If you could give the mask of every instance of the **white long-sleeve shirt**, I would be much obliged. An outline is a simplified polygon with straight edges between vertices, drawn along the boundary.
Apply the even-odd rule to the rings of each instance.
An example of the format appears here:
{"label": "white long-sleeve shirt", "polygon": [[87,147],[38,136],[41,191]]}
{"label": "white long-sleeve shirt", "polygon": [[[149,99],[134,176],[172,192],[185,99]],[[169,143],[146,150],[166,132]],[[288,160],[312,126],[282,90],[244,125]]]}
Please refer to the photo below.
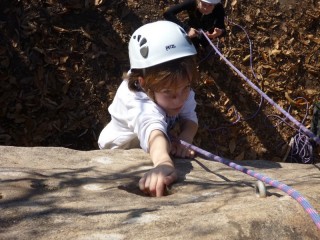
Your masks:
{"label": "white long-sleeve shirt", "polygon": [[[108,110],[111,116],[111,120],[102,131],[99,137],[98,142],[100,149],[128,149],[140,146],[143,150],[147,152],[149,151],[148,144],[150,133],[154,130],[160,130],[167,136],[168,119],[164,110],[153,101],[143,92],[137,92],[131,91],[128,87],[128,82],[124,79],[117,91],[113,101]],[[191,89],[189,96],[182,109],[178,117],[182,119],[188,119],[198,124],[197,116],[195,110],[196,106],[195,95]]]}

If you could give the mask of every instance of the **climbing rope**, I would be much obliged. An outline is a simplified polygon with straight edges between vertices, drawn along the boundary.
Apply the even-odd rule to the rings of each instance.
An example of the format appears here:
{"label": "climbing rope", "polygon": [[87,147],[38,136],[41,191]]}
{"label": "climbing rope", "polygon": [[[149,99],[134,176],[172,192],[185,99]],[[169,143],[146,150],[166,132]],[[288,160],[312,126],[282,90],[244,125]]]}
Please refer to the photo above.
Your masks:
{"label": "climbing rope", "polygon": [[[261,95],[259,106],[258,104],[258,108],[253,115],[244,119],[242,119],[240,115],[237,111],[238,110],[234,109],[235,115],[236,113],[237,117],[236,121],[232,122],[231,125],[235,125],[237,123],[241,121],[247,121],[252,119],[255,118],[260,110],[263,103],[263,98]],[[239,25],[233,24],[235,23],[229,22],[231,23],[242,29],[245,33],[249,43],[250,57],[250,68],[253,75],[256,80],[257,78],[253,68],[252,51],[252,43],[247,32],[244,29],[244,28]],[[198,62],[198,65],[207,59],[213,53],[215,49],[212,48],[206,56]],[[210,129],[210,131],[216,131],[226,127],[228,126],[224,126],[214,129]],[[219,38],[218,40],[216,48],[217,49],[219,49]],[[201,32],[201,29],[198,30]],[[210,42],[212,43],[211,40]]]}
{"label": "climbing rope", "polygon": [[273,106],[276,108],[283,114],[293,123],[297,126],[299,131],[303,132],[305,134],[311,139],[320,145],[320,138],[317,137],[313,132],[306,128],[303,124],[298,121],[282,108],[276,103],[258,87],[253,83],[226,58],[211,41],[202,29],[200,29],[200,33],[206,38],[208,42],[219,56],[236,72],[254,89],[265,99]]}
{"label": "climbing rope", "polygon": [[[283,158],[285,162],[300,163],[313,163],[314,161],[313,151],[314,145],[306,135],[298,131],[298,133],[294,135],[291,139],[289,143],[289,148],[284,158]],[[294,101],[300,100],[304,100],[306,107],[305,111],[305,115],[301,123],[304,124],[305,120],[306,120],[309,109],[309,105],[307,100],[302,97],[300,97],[293,100]],[[288,123],[287,123],[285,118],[281,118],[280,116],[276,115],[269,115],[266,117],[271,118],[269,117],[274,117],[280,120],[280,123],[283,123],[292,128],[294,128]],[[290,105],[287,111],[288,113],[292,109]],[[277,123],[276,126],[278,125]]]}
{"label": "climbing rope", "polygon": [[251,176],[280,190],[286,193],[298,202],[310,216],[317,227],[320,231],[320,217],[316,210],[312,206],[299,192],[290,187],[285,184],[261,174],[237,164],[219,156],[213,154],[193,145],[181,140],[180,139],[180,143],[186,147],[211,160],[216,161],[231,167],[239,171]]}
{"label": "climbing rope", "polygon": [[[299,130],[297,134],[291,138],[287,152],[285,155],[284,160],[289,162],[302,163],[314,163],[314,158],[313,154],[314,150],[314,143],[310,141],[310,138],[304,134]],[[242,120],[247,121],[255,117],[258,113],[261,108],[263,101],[263,96],[261,95],[261,99],[257,111],[250,117],[245,119],[241,119],[240,114],[234,109],[235,114],[237,115],[237,119],[230,124],[214,129],[209,129],[210,132],[217,131],[236,124]],[[227,22],[241,29],[245,34],[247,38],[249,45],[250,55],[250,68],[254,78],[257,79],[256,75],[253,68],[253,63],[252,56],[253,58],[252,49],[252,43],[248,34],[246,30],[241,26],[233,22],[228,19],[226,19]],[[307,100],[301,97],[294,99],[295,103],[297,99],[304,100],[306,107],[306,113],[303,120],[302,119],[301,124],[304,124],[309,109],[309,105]],[[286,122],[287,118],[282,118],[277,115],[268,115],[268,117],[273,117],[277,118],[287,125],[295,130],[297,130],[295,127]],[[200,63],[205,60],[214,52],[214,48],[211,49],[205,58],[200,61]],[[291,105],[287,111],[289,114]],[[219,49],[218,45],[217,43],[216,48]]]}
{"label": "climbing rope", "polygon": [[[180,143],[186,147],[211,160],[216,161],[231,167],[235,169],[253,177],[278,189],[286,193],[298,202],[310,216],[317,227],[320,231],[320,217],[316,210],[312,207],[310,203],[298,192],[292,188],[276,180],[270,178],[266,176],[248,169],[244,167],[219,156],[213,154],[195,146],[184,141],[180,140]],[[320,138],[316,136],[313,132],[308,129],[277,104],[259,88],[253,83],[242,73],[229,61],[223,56],[215,45],[211,41],[204,32],[200,29],[201,34],[206,37],[207,40],[212,47],[219,56],[236,72],[254,89],[265,99],[273,106],[278,109],[281,113],[285,115],[286,119],[289,119],[293,124],[297,126],[299,133],[294,140],[295,143],[302,143],[304,146],[297,146],[296,149],[305,149],[305,139],[309,137],[310,138],[306,140],[312,139],[315,143],[320,144]],[[251,60],[251,43],[249,40],[250,44],[250,62]]]}
{"label": "climbing rope", "polygon": [[299,133],[292,138],[292,139],[289,144],[290,148],[291,148],[289,153],[285,161],[295,163],[313,163],[314,159],[312,153],[313,155],[313,147],[309,140],[309,139],[306,135]]}

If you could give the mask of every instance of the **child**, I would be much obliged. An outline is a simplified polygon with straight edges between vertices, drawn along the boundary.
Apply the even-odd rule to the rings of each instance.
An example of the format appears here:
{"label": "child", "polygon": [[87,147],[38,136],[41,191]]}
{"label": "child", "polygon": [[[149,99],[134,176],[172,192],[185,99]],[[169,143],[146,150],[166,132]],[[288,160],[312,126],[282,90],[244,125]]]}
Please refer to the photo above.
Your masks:
{"label": "child", "polygon": [[163,196],[165,187],[171,184],[178,178],[170,154],[179,157],[194,157],[194,152],[186,148],[178,142],[171,143],[168,132],[175,122],[179,122],[181,127],[178,138],[191,143],[198,129],[198,120],[195,110],[196,104],[191,86],[197,79],[197,71],[194,59],[196,51],[185,31],[178,25],[169,21],[158,21],[142,26],[134,32],[129,42],[129,56],[131,68],[126,77],[119,87],[112,103],[108,109],[112,119],[102,131],[99,137],[98,144],[101,149],[127,149],[139,147],[150,154],[154,167],[140,179],[139,186],[142,191],[152,196]]}
{"label": "child", "polygon": [[[208,46],[208,40],[203,36],[199,35],[199,29],[202,29],[207,35],[211,39],[224,36],[226,31],[224,20],[225,16],[225,12],[220,0],[186,0],[179,4],[173,6],[168,9],[163,15],[165,19],[176,23],[183,27],[190,37],[197,48],[201,45],[204,47]],[[176,15],[185,11],[188,13],[188,19],[187,23],[184,23],[179,20]]]}

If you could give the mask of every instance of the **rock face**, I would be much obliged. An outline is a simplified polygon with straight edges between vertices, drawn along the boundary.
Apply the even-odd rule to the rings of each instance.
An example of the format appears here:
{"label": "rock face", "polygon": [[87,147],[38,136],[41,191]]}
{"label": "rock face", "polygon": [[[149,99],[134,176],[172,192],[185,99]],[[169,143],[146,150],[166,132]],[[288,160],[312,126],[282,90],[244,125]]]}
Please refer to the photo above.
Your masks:
{"label": "rock face", "polygon": [[[312,220],[299,203],[282,191],[267,185],[268,195],[265,199],[257,197],[254,189],[255,179],[218,162],[209,161],[198,157],[194,160],[176,159],[175,163],[179,172],[179,181],[170,188],[168,196],[155,198],[145,196],[138,190],[137,183],[139,179],[151,166],[150,157],[141,150],[117,150],[77,151],[64,148],[42,148],[2,147],[0,160],[0,239],[88,239],[92,240],[99,239],[121,240],[126,239],[240,239],[320,239],[320,232]],[[241,165],[289,185],[302,194],[316,210],[320,212],[320,170],[320,165],[306,165],[279,163],[264,161],[240,161]]]}

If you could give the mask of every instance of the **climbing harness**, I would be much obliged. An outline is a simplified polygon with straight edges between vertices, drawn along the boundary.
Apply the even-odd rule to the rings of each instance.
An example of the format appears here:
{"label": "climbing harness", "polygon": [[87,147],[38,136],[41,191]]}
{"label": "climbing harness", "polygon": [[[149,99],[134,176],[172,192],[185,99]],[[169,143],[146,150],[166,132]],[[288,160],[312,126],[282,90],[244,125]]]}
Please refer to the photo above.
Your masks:
{"label": "climbing harness", "polygon": [[260,197],[266,196],[266,190],[264,186],[261,182],[266,183],[286,193],[298,202],[302,206],[312,219],[316,226],[320,231],[320,216],[317,212],[307,200],[298,192],[285,184],[261,174],[237,164],[229,160],[213,154],[193,145],[181,140],[179,142],[187,148],[192,150],[210,160],[216,161],[231,167],[237,170],[253,177],[259,180],[255,186],[257,195],[258,193]]}

